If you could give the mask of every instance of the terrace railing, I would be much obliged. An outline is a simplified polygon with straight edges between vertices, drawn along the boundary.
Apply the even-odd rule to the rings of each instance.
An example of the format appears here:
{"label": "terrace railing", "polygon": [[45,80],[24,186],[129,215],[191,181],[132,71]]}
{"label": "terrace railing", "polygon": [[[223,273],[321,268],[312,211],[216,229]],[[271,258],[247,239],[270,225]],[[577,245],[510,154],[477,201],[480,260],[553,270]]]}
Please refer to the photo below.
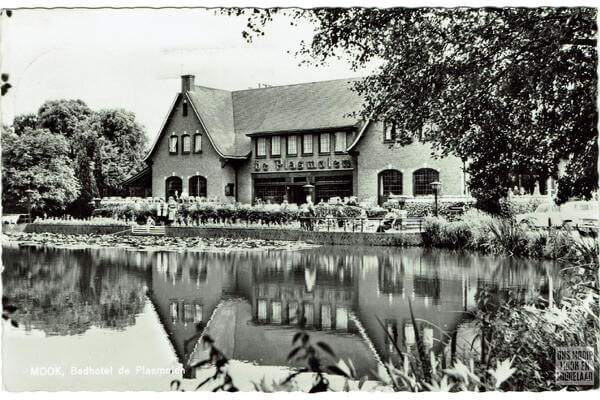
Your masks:
{"label": "terrace railing", "polygon": [[144,235],[161,236],[165,236],[165,226],[147,225],[131,225],[131,233],[134,235]]}

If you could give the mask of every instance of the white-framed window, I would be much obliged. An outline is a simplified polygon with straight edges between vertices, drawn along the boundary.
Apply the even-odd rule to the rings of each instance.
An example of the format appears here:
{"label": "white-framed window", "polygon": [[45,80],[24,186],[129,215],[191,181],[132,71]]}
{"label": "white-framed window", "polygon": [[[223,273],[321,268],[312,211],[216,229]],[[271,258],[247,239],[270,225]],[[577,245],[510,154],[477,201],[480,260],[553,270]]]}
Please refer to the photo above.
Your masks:
{"label": "white-framed window", "polygon": [[202,135],[200,134],[195,134],[194,137],[194,152],[197,153],[201,152],[202,148]]}
{"label": "white-framed window", "polygon": [[322,153],[329,153],[330,151],[330,134],[328,133],[321,133],[320,136],[320,148],[319,152]]}
{"label": "white-framed window", "polygon": [[189,153],[191,149],[191,139],[189,135],[183,135],[182,138],[182,153]]}
{"label": "white-framed window", "polygon": [[346,150],[347,145],[346,140],[346,132],[336,132],[335,137],[335,152],[345,152]]}
{"label": "white-framed window", "polygon": [[290,155],[297,155],[297,139],[296,135],[289,135],[287,138],[287,154]]}
{"label": "white-framed window", "polygon": [[264,137],[258,137],[257,140],[257,155],[258,157],[262,157],[266,156],[266,138]]}
{"label": "white-framed window", "polygon": [[178,138],[177,136],[173,134],[170,138],[169,141],[169,152],[172,154],[177,154],[178,150]]}
{"label": "white-framed window", "polygon": [[306,134],[304,135],[303,136],[303,146],[302,150],[303,154],[312,154],[313,152],[313,135],[311,134]]}
{"label": "white-framed window", "polygon": [[281,155],[281,137],[279,136],[272,136],[271,139],[271,155],[273,156],[277,156]]}

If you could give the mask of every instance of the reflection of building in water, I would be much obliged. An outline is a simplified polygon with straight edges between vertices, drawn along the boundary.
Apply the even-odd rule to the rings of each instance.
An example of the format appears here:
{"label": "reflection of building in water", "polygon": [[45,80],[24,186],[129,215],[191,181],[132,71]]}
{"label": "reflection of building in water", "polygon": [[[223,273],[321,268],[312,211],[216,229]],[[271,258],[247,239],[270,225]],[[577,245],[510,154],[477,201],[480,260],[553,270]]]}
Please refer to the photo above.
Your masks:
{"label": "reflection of building in water", "polygon": [[492,281],[502,294],[509,290],[522,296],[540,295],[540,279],[544,282],[548,279],[546,271],[542,264],[529,260],[469,255],[420,249],[403,249],[390,255],[377,251],[365,250],[360,260],[358,289],[357,314],[368,335],[383,359],[394,358],[396,345],[401,348],[414,346],[416,340],[408,303],[411,303],[418,330],[427,348],[436,348],[446,343],[452,331],[468,316],[465,312],[476,307],[475,296],[479,288]]}
{"label": "reflection of building in water", "polygon": [[425,256],[421,250],[407,249],[391,257],[387,255],[371,255],[367,253],[360,260],[361,277],[358,287],[358,300],[357,313],[369,337],[383,359],[394,358],[396,345],[402,349],[406,346],[412,347],[416,340],[409,309],[410,300],[418,328],[427,348],[432,348],[435,344],[446,340],[444,333],[435,327],[439,326],[443,330],[452,331],[464,318],[463,311],[463,291],[460,279],[444,279],[440,274],[440,269],[423,262]]}
{"label": "reflection of building in water", "polygon": [[202,353],[193,351],[197,337],[196,324],[201,323],[228,357],[256,362],[262,365],[288,365],[287,355],[292,348],[291,340],[302,318],[314,341],[325,341],[339,354],[351,359],[363,374],[376,367],[369,345],[373,345],[382,360],[394,359],[394,347],[413,347],[416,340],[408,305],[411,301],[418,330],[428,348],[437,348],[447,342],[449,334],[465,320],[465,312],[475,306],[475,294],[482,285],[492,282],[501,289],[516,287],[538,291],[547,279],[546,268],[533,262],[432,251],[420,249],[360,249],[337,248],[294,252],[224,253],[155,253],[152,272],[152,299],[180,359],[201,359]]}
{"label": "reflection of building in water", "polygon": [[230,288],[235,277],[232,261],[222,255],[214,253],[204,253],[200,254],[190,253],[166,252],[154,252],[152,275],[152,286],[150,292],[150,296],[152,300],[180,361],[185,364],[196,342],[188,340],[198,334],[206,324],[217,304]]}
{"label": "reflection of building in water", "polygon": [[302,321],[308,329],[331,329],[345,331],[351,329],[348,324],[348,311],[353,308],[355,294],[353,265],[351,260],[330,256],[311,254],[299,252],[288,254],[280,258],[265,258],[259,263],[254,264],[251,270],[253,287],[242,287],[242,292],[252,304],[254,322],[262,324],[274,324],[297,325]]}

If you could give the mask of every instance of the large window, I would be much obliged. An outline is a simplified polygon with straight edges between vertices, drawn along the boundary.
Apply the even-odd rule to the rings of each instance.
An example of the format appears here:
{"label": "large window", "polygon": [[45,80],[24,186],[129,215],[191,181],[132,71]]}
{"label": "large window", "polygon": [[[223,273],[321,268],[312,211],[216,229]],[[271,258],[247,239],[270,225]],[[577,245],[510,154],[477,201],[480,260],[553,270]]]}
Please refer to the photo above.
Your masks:
{"label": "large window", "polygon": [[320,147],[319,152],[322,153],[330,153],[330,134],[328,133],[321,133],[320,136]]}
{"label": "large window", "polygon": [[189,153],[191,149],[191,139],[189,135],[182,135],[182,153]]}
{"label": "large window", "polygon": [[201,176],[194,176],[189,179],[189,195],[193,197],[207,197],[207,181],[205,177]]}
{"label": "large window", "polygon": [[280,156],[281,154],[281,137],[279,136],[274,136],[272,137],[271,138],[271,156]]}
{"label": "large window", "polygon": [[194,135],[194,152],[196,153],[200,153],[202,149],[202,135],[198,133]]}
{"label": "large window", "polygon": [[429,168],[423,168],[418,170],[413,173],[413,190],[415,196],[422,195],[431,195],[434,193],[431,184],[432,182],[439,181],[439,174],[436,170]]}
{"label": "large window", "polygon": [[313,152],[313,135],[311,134],[306,134],[304,135],[303,136],[303,144],[302,153],[305,154],[312,154]]}
{"label": "large window", "polygon": [[326,201],[333,197],[339,197],[343,198],[352,196],[353,192],[352,183],[352,175],[342,175],[332,176],[326,175],[328,176],[315,176],[315,183],[316,188],[315,193],[315,202]]}
{"label": "large window", "polygon": [[335,152],[337,153],[346,151],[347,144],[346,141],[346,132],[336,132],[335,137]]}
{"label": "large window", "polygon": [[402,179],[403,177],[401,172],[397,170],[386,170],[380,173],[381,185],[381,195],[387,197],[391,194],[398,195],[403,194],[403,184]]}
{"label": "large window", "polygon": [[257,146],[256,155],[258,157],[265,157],[266,155],[266,138],[264,137],[258,137],[256,141],[256,148]]}
{"label": "large window", "polygon": [[253,182],[255,182],[254,189],[254,198],[262,200],[266,202],[277,203],[281,203],[283,200],[283,196],[285,196],[285,185],[277,184],[286,180],[283,178],[258,178]]}
{"label": "large window", "polygon": [[174,134],[170,136],[169,141],[169,153],[172,154],[177,154],[178,150],[178,137]]}
{"label": "large window", "polygon": [[289,135],[287,138],[287,154],[290,155],[297,155],[297,139],[296,135]]}
{"label": "large window", "polygon": [[166,198],[168,201],[169,197],[171,197],[175,198],[180,196],[182,191],[182,179],[178,177],[169,177],[166,181]]}

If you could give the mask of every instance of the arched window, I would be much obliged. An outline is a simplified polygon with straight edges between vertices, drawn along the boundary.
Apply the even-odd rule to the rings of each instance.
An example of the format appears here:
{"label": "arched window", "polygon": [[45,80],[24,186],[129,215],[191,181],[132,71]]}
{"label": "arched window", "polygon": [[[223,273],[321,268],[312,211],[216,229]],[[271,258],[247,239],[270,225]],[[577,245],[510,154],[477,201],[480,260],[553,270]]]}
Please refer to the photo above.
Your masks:
{"label": "arched window", "polygon": [[166,181],[166,197],[167,201],[171,195],[174,199],[176,193],[178,197],[181,196],[182,190],[182,179],[178,177],[169,177]]}
{"label": "arched window", "polygon": [[400,171],[391,169],[383,171],[379,174],[380,199],[380,203],[385,202],[388,198],[390,194],[398,195],[403,194],[402,174]]}
{"label": "arched window", "polygon": [[439,174],[436,170],[429,168],[423,168],[418,170],[413,173],[413,188],[414,196],[425,195],[430,195],[434,194],[433,189],[431,186],[431,182],[439,181]]}
{"label": "arched window", "polygon": [[189,179],[189,195],[193,197],[207,197],[207,181],[205,177],[201,176],[194,176]]}

